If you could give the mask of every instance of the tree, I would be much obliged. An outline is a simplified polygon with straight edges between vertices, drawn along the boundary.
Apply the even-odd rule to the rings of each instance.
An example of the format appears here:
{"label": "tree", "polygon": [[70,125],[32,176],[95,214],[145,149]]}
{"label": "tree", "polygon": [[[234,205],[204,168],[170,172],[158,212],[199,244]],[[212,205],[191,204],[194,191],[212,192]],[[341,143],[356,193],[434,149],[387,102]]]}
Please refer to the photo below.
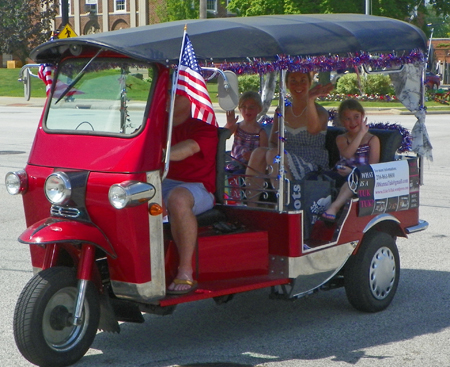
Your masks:
{"label": "tree", "polygon": [[[278,14],[301,14],[324,13],[365,13],[365,2],[361,0],[319,0],[315,1],[307,0],[231,0],[227,8],[239,16],[248,16]],[[425,20],[427,13],[427,8],[423,1],[413,0],[371,0],[371,5],[370,14],[398,19],[411,22],[426,31],[426,24]],[[429,8],[433,9],[438,16],[445,16],[450,14],[450,2],[447,0],[429,0]]]}
{"label": "tree", "polygon": [[56,15],[55,0],[0,0],[0,33],[2,36],[0,39],[0,51],[6,53],[12,54],[25,63],[32,49],[44,42],[49,40],[51,35],[51,22]]}
{"label": "tree", "polygon": [[427,23],[429,30],[433,29],[433,38],[450,38],[450,16],[438,16],[433,9],[429,9],[427,19]]}
{"label": "tree", "polygon": [[199,1],[181,0],[174,0],[160,1],[150,0],[156,4],[156,11],[158,18],[160,22],[164,22],[187,19],[195,19],[199,18]]}

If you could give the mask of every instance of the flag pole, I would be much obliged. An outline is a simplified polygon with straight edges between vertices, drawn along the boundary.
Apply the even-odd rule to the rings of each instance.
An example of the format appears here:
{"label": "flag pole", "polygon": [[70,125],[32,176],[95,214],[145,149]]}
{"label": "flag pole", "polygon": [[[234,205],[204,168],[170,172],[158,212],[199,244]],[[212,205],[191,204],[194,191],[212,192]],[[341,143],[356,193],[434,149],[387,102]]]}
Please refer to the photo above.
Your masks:
{"label": "flag pole", "polygon": [[176,88],[178,81],[179,74],[179,70],[187,32],[187,24],[185,24],[184,29],[181,47],[178,66],[174,76],[172,79],[172,85],[170,99],[170,104],[168,124],[167,143],[166,147],[165,162],[164,173],[163,171],[162,180],[164,180],[168,173],[170,163],[171,141],[172,132],[173,126],[174,106],[175,102]]}

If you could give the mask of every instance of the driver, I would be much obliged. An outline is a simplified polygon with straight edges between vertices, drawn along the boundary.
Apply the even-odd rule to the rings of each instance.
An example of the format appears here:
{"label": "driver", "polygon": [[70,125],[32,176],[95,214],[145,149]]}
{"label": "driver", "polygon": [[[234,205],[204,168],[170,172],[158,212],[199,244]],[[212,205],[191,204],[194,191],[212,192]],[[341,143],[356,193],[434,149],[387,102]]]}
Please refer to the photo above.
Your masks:
{"label": "driver", "polygon": [[216,174],[216,155],[218,140],[218,133],[217,128],[200,120],[191,117],[191,105],[188,97],[176,95],[175,99],[170,159],[170,166],[168,174],[162,185],[164,203],[168,212],[172,235],[177,247],[180,261],[177,275],[167,290],[167,294],[184,294],[196,289],[197,283],[193,278],[192,258],[197,240],[197,222],[196,215],[212,208],[214,204],[214,198]]}

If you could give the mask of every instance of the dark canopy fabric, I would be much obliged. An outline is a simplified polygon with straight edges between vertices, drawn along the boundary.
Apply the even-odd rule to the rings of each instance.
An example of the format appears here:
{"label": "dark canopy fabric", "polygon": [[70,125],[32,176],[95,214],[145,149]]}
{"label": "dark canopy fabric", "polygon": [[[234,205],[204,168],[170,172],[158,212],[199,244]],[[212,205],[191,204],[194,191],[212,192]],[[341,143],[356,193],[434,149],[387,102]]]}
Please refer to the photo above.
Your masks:
{"label": "dark canopy fabric", "polygon": [[277,55],[310,56],[364,52],[374,52],[411,51],[415,49],[426,51],[427,39],[422,31],[409,23],[389,18],[357,14],[308,14],[306,15],[281,15],[177,21],[84,36],[47,42],[33,50],[31,57],[37,62],[56,62],[67,48],[63,45],[88,45],[110,49],[137,59],[167,63],[178,63],[184,27],[187,24],[187,30],[199,60],[220,61],[243,61],[247,58],[255,58],[274,59]]}

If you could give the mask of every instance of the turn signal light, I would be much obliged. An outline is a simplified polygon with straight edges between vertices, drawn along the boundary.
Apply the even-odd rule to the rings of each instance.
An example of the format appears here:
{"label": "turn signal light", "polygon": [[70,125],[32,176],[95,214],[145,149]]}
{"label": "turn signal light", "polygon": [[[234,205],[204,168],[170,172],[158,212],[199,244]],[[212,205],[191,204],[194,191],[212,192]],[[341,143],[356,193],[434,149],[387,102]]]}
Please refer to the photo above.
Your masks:
{"label": "turn signal light", "polygon": [[163,213],[163,209],[162,206],[156,203],[151,203],[148,210],[150,215],[152,216],[156,216],[161,214]]}

